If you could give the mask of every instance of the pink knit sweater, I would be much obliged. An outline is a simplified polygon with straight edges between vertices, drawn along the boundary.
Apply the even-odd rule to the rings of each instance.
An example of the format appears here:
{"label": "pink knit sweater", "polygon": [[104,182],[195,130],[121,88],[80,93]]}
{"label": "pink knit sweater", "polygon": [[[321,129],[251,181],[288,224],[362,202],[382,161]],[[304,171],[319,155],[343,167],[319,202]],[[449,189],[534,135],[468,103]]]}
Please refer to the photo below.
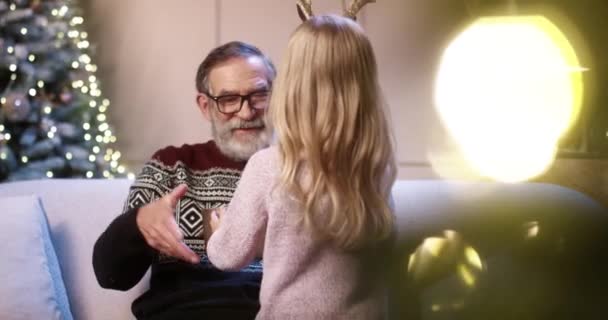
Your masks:
{"label": "pink knit sweater", "polygon": [[381,319],[387,317],[386,284],[382,281],[385,270],[380,269],[386,266],[388,249],[376,249],[358,253],[346,253],[328,243],[313,240],[311,232],[297,224],[298,219],[301,215],[296,204],[276,183],[279,169],[279,156],[275,146],[255,154],[248,162],[233,198],[222,218],[222,224],[209,240],[207,250],[209,258],[216,267],[226,270],[239,270],[252,261],[262,245],[264,272],[260,295],[261,308],[256,319]]}

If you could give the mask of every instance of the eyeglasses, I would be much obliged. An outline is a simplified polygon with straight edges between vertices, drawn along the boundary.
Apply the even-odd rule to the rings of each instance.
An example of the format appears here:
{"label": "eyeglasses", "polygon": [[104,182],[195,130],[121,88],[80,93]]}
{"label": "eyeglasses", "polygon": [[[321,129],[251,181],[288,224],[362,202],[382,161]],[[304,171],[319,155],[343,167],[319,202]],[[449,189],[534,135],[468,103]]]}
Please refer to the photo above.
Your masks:
{"label": "eyeglasses", "polygon": [[270,96],[270,92],[267,90],[263,90],[250,93],[246,95],[231,94],[227,95],[217,96],[213,96],[208,93],[203,93],[208,97],[216,102],[218,110],[219,111],[224,114],[231,114],[238,113],[242,108],[244,101],[248,102],[249,107],[258,110],[263,110],[267,108],[269,104]]}

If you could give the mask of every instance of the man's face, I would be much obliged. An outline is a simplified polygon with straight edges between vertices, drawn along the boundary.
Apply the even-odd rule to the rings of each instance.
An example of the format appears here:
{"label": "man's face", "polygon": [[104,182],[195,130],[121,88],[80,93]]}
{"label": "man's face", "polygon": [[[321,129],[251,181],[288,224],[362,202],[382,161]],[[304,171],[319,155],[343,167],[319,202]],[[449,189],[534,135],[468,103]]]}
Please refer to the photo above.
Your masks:
{"label": "man's face", "polygon": [[[207,119],[211,121],[213,138],[221,151],[226,155],[237,160],[246,160],[257,151],[269,145],[271,135],[266,125],[264,115],[267,109],[256,109],[249,105],[249,101],[244,101],[241,110],[232,114],[226,114],[219,112],[217,102],[204,95],[199,95],[198,100],[199,107]],[[234,94],[243,95],[271,89],[267,79],[268,75],[265,63],[257,57],[231,59],[217,66],[211,70],[208,79],[210,95],[217,97]]]}

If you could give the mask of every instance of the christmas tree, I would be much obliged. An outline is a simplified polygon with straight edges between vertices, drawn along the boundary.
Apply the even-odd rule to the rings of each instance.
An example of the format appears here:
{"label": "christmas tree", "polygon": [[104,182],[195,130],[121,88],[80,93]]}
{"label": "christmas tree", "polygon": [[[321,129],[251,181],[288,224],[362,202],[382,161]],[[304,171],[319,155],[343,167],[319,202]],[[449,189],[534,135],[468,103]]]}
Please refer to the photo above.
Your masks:
{"label": "christmas tree", "polygon": [[46,178],[110,178],[126,175],[126,169],[119,164],[120,152],[111,147],[116,138],[107,121],[106,113],[110,104],[108,99],[103,98],[96,74],[97,66],[91,62],[92,49],[83,26],[84,19],[74,0],[0,0],[0,181],[9,181]]}

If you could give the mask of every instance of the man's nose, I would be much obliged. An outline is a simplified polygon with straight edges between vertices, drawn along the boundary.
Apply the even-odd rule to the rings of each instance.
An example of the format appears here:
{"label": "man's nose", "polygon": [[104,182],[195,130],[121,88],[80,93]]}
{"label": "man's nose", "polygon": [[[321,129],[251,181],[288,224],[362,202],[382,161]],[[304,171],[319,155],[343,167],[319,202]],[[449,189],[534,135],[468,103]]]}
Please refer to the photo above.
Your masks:
{"label": "man's nose", "polygon": [[243,120],[253,120],[257,115],[257,110],[251,107],[248,99],[243,99],[242,104],[243,104],[239,112],[235,113],[237,114],[235,115]]}

